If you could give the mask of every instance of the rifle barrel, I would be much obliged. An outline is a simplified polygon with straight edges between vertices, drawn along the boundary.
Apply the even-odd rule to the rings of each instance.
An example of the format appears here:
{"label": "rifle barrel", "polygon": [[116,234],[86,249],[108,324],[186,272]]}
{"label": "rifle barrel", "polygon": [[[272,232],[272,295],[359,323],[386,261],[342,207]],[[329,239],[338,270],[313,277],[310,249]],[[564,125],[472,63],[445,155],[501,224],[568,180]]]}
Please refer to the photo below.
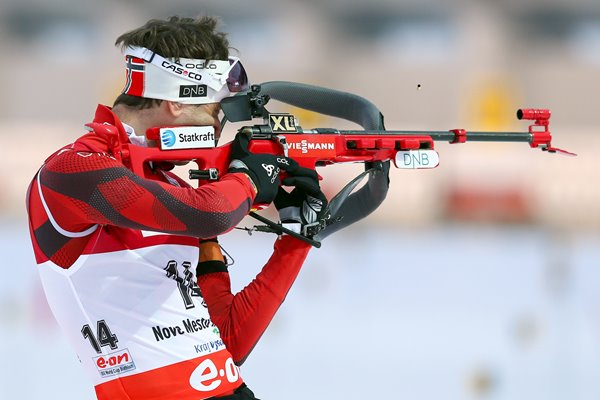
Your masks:
{"label": "rifle barrel", "polygon": [[[435,141],[443,141],[452,142],[457,139],[456,133],[452,131],[416,131],[394,130],[342,130],[338,133],[345,135],[384,135],[425,136],[429,136]],[[466,132],[466,141],[495,142],[524,142],[531,143],[533,139],[533,135],[529,132]],[[322,131],[319,133],[326,133]]]}

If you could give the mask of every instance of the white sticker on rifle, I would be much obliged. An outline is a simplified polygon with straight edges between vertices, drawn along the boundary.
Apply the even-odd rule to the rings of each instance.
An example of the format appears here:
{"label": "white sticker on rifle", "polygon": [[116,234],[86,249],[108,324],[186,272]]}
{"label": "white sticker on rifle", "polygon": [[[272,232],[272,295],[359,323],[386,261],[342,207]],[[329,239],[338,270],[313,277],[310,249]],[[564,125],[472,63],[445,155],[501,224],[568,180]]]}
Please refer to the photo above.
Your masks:
{"label": "white sticker on rifle", "polygon": [[406,151],[397,151],[394,161],[397,168],[404,169],[428,169],[437,167],[439,163],[439,156],[437,152],[433,150],[410,150]]}
{"label": "white sticker on rifle", "polygon": [[205,148],[211,148],[215,147],[215,142],[214,127],[210,126],[186,126],[184,127],[179,127],[161,128],[159,134],[160,146],[162,150],[190,149]]}
{"label": "white sticker on rifle", "polygon": [[288,155],[293,158],[296,157],[309,157],[316,158],[323,157],[321,158],[333,157],[336,155],[335,146],[335,141],[333,138],[316,135],[298,140],[297,135],[286,135],[286,137],[288,148]]}

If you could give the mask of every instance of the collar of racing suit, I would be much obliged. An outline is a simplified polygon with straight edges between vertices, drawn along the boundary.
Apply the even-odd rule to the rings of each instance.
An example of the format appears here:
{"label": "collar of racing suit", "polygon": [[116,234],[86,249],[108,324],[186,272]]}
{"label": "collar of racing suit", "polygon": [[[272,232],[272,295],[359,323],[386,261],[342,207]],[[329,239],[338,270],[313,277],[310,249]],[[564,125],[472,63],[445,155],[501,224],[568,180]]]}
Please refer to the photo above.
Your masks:
{"label": "collar of racing suit", "polygon": [[144,147],[148,147],[147,137],[143,136],[136,135],[134,128],[126,123],[121,121],[126,133],[127,133],[129,138],[130,142],[136,145]]}

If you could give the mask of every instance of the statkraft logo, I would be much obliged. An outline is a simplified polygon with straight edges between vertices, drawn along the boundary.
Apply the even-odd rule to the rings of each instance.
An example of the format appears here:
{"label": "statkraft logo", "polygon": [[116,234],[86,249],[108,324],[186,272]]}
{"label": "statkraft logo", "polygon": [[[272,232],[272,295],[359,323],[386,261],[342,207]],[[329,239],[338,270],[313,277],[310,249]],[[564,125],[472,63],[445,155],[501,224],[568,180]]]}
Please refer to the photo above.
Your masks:
{"label": "statkraft logo", "polygon": [[161,149],[164,150],[189,149],[208,148],[212,148],[216,146],[214,126],[182,126],[180,127],[161,128],[159,132]]}
{"label": "statkraft logo", "polygon": [[175,133],[171,130],[166,130],[162,132],[161,133],[161,141],[164,147],[173,147],[176,142],[176,137]]}

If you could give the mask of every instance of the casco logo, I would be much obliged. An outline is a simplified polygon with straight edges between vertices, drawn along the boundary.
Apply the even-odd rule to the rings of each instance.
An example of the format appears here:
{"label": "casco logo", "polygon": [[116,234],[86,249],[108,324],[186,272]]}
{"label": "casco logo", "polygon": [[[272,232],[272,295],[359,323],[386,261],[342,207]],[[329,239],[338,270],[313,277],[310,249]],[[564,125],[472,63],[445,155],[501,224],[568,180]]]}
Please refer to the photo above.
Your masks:
{"label": "casco logo", "polygon": [[165,69],[169,70],[176,74],[191,78],[192,79],[199,81],[203,78],[202,77],[201,75],[192,71],[190,71],[184,68],[180,65],[171,63],[166,60],[162,62],[161,66]]}
{"label": "casco logo", "polygon": [[164,147],[171,147],[175,144],[176,140],[176,136],[174,132],[171,130],[168,130],[161,132],[161,140]]}

